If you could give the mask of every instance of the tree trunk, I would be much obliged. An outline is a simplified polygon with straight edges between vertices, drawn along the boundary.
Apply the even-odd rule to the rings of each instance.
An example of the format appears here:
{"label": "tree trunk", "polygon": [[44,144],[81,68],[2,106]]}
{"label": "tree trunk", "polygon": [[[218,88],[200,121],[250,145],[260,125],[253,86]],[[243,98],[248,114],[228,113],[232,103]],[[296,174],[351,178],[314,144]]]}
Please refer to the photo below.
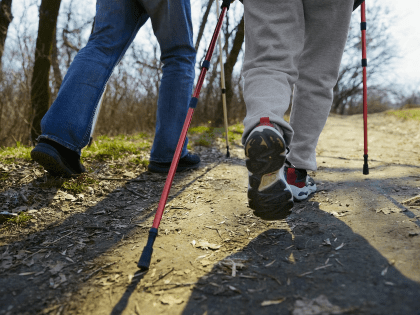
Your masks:
{"label": "tree trunk", "polygon": [[1,61],[4,50],[4,46],[7,35],[9,25],[11,22],[13,18],[11,11],[11,8],[12,0],[2,0],[0,4],[0,70],[1,68]]}
{"label": "tree trunk", "polygon": [[42,0],[39,13],[39,22],[38,35],[36,45],[34,68],[31,84],[32,121],[31,136],[32,142],[34,143],[36,139],[41,133],[41,120],[47,111],[49,107],[50,92],[49,87],[49,72],[51,65],[51,57],[53,42],[53,37],[55,33],[57,21],[61,0]]}
{"label": "tree trunk", "polygon": [[198,35],[195,46],[195,50],[197,51],[202,37],[204,32],[204,29],[208,19],[208,16],[210,12],[210,10],[214,1],[215,0],[209,0],[208,3],[207,7],[201,22]]}
{"label": "tree trunk", "polygon": [[[225,74],[226,96],[226,101],[227,105],[231,103],[234,94],[232,90],[232,75],[233,69],[238,59],[239,54],[244,40],[244,16],[243,16],[237,27],[237,31],[234,39],[232,48],[228,56],[224,65]],[[217,105],[216,115],[214,121],[214,127],[221,127],[223,124],[223,103],[221,98]]]}
{"label": "tree trunk", "polygon": [[61,72],[59,67],[58,56],[57,42],[56,35],[56,30],[54,30],[53,38],[52,53],[52,57],[51,59],[54,76],[56,93],[58,93],[58,91],[62,83],[62,77]]}

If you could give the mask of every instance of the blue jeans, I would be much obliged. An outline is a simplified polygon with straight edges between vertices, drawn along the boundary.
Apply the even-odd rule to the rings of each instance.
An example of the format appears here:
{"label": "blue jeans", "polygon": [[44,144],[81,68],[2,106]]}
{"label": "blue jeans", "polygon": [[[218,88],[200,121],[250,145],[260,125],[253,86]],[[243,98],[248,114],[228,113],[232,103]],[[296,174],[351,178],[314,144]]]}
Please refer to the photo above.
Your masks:
{"label": "blue jeans", "polygon": [[[188,109],[193,87],[196,52],[193,43],[190,0],[97,0],[95,26],[87,44],[75,57],[63,81],[56,99],[41,121],[42,134],[39,138],[47,138],[81,154],[81,149],[88,144],[92,130],[94,117],[102,94],[114,68],[124,55],[140,28],[150,17],[155,35],[160,45],[163,70],[158,99],[156,129],[150,160],[157,162],[171,162],[173,157]],[[186,156],[188,139],[186,139],[180,158]]]}

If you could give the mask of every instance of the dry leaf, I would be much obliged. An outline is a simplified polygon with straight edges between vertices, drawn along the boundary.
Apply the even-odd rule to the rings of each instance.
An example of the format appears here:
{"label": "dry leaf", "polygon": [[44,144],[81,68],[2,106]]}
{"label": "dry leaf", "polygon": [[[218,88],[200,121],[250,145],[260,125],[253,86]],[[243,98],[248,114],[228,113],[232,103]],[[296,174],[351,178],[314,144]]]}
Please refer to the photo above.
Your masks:
{"label": "dry leaf", "polygon": [[264,266],[267,267],[268,267],[272,265],[276,260],[273,260],[273,261],[269,263],[266,265]]}
{"label": "dry leaf", "polygon": [[401,212],[401,209],[394,207],[386,207],[384,208],[378,209],[377,208],[376,213],[380,213],[381,212],[387,215],[388,214],[393,213],[397,213]]}
{"label": "dry leaf", "polygon": [[241,293],[241,291],[235,287],[230,285],[226,286],[231,290],[238,293]]}
{"label": "dry leaf", "polygon": [[55,265],[51,265],[49,266],[50,270],[50,272],[53,276],[54,275],[58,273],[62,270],[65,265],[60,262],[59,262]]}
{"label": "dry leaf", "polygon": [[177,298],[171,295],[164,295],[160,297],[159,300],[162,304],[172,305],[176,304],[180,304],[184,302],[185,301],[181,298]]}
{"label": "dry leaf", "polygon": [[132,178],[136,177],[136,174],[132,172],[127,171],[122,174],[124,177],[128,177]]}
{"label": "dry leaf", "polygon": [[261,306],[266,306],[279,304],[285,301],[287,299],[283,297],[281,298],[280,298],[276,300],[271,300],[263,301],[261,304]]}
{"label": "dry leaf", "polygon": [[215,250],[220,248],[221,246],[222,245],[212,244],[204,240],[199,240],[196,244],[195,248],[196,247],[198,247],[204,249],[211,249]]}
{"label": "dry leaf", "polygon": [[25,273],[20,273],[19,276],[25,276],[34,274],[37,272],[23,272]]}
{"label": "dry leaf", "polygon": [[335,248],[335,250],[338,250],[342,248],[345,244],[343,242],[341,245]]}

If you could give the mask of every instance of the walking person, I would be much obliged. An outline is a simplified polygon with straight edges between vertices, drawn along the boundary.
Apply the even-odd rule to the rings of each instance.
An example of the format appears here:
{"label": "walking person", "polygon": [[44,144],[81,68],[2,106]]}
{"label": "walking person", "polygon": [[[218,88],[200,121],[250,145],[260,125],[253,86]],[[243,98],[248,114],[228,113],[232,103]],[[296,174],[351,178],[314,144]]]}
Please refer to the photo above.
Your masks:
{"label": "walking person", "polygon": [[[249,184],[248,193],[249,205],[256,215],[266,220],[274,220],[286,218],[293,206],[294,199],[303,200],[316,190],[316,185],[313,179],[307,175],[307,170],[317,170],[315,148],[330,111],[333,98],[333,88],[337,82],[340,65],[348,33],[354,0],[258,0],[244,0],[245,28],[245,51],[243,68],[244,86],[244,96],[247,112],[244,122],[245,127],[242,142],[245,146],[246,163],[249,173]],[[282,118],[288,107],[293,85],[294,89],[293,104],[289,124]]]}
{"label": "walking person", "polygon": [[[190,0],[97,0],[94,30],[87,44],[75,57],[64,79],[56,99],[42,120],[41,125],[42,133],[38,139],[38,143],[31,153],[32,159],[36,161],[52,174],[66,177],[86,171],[80,160],[81,151],[89,142],[95,113],[99,105],[101,96],[114,68],[119,62],[134,39],[138,31],[150,17],[154,33],[160,45],[163,76],[161,80],[158,98],[155,136],[150,156],[149,171],[164,173],[168,172],[183,125],[187,113],[193,87],[196,53],[193,43],[193,35]],[[200,161],[199,156],[188,152],[186,138],[177,170],[181,171],[198,168]]]}

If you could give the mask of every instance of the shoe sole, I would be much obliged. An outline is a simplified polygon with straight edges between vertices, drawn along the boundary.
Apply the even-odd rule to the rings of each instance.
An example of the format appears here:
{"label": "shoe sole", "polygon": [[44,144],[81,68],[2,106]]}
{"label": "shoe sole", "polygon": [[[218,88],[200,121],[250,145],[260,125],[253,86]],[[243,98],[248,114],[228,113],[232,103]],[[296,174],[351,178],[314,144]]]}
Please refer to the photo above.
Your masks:
{"label": "shoe sole", "polygon": [[37,162],[45,168],[51,175],[56,176],[68,177],[72,177],[72,175],[76,175],[74,171],[64,164],[58,151],[51,146],[47,144],[43,143],[39,143],[31,152],[31,158]]}
{"label": "shoe sole", "polygon": [[297,187],[289,184],[291,190],[294,198],[295,200],[302,201],[308,198],[312,193],[316,192],[317,189],[316,184],[310,186],[306,186],[302,188]]}
{"label": "shoe sole", "polygon": [[285,152],[285,143],[281,136],[276,132],[265,127],[256,127],[249,137],[245,145],[246,165],[250,173],[249,178],[248,199],[250,208],[254,210],[254,214],[264,220],[280,220],[286,218],[290,213],[290,209],[294,206],[293,197],[284,175],[280,170],[283,166],[285,161],[285,155],[281,155]]}

